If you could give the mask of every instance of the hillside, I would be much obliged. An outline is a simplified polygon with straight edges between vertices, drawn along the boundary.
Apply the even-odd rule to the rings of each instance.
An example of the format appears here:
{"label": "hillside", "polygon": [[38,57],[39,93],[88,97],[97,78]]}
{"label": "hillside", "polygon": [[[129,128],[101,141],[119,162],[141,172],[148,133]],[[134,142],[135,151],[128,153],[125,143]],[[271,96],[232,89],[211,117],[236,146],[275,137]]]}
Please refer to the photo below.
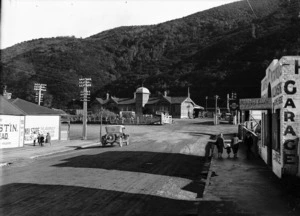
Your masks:
{"label": "hillside", "polygon": [[191,90],[192,99],[197,103],[203,106],[205,96],[211,96],[218,94],[223,98],[232,91],[236,91],[239,97],[260,97],[260,81],[264,76],[266,68],[273,58],[279,58],[283,55],[297,55],[300,50],[299,42],[300,38],[298,11],[298,1],[278,0],[250,0],[253,12],[246,1],[236,2],[181,18],[156,25],[120,27],[100,33],[84,39],[69,37],[62,37],[34,40],[21,43],[1,51],[1,85],[6,84],[13,96],[33,101],[34,97],[33,86],[35,82],[47,84],[47,94],[45,98],[45,105],[64,108],[73,104],[73,99],[79,99],[80,91],[77,80],[81,77],[91,77],[93,85],[91,89],[92,97],[104,96],[108,92],[119,97],[131,97],[135,89],[143,84],[154,94],[167,90],[173,95],[186,95],[188,85]]}

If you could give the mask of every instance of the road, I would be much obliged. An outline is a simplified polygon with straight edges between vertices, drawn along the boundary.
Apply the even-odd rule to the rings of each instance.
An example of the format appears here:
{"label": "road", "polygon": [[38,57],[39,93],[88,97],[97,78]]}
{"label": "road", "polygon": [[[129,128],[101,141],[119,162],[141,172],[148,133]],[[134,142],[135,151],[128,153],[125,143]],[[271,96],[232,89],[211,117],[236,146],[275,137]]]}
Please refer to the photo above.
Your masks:
{"label": "road", "polygon": [[[177,120],[174,125],[156,126],[128,126],[127,131],[130,135],[130,145],[121,148],[117,146],[109,147],[103,147],[99,146],[67,152],[50,156],[39,158],[30,163],[2,168],[0,187],[0,215],[14,215],[121,215],[195,215],[202,195],[209,166],[209,160],[205,157],[209,153],[210,139],[218,132],[229,133],[237,131],[237,126],[227,125],[213,126],[211,120],[194,120]],[[90,126],[89,136],[98,137],[98,130],[96,126]]]}

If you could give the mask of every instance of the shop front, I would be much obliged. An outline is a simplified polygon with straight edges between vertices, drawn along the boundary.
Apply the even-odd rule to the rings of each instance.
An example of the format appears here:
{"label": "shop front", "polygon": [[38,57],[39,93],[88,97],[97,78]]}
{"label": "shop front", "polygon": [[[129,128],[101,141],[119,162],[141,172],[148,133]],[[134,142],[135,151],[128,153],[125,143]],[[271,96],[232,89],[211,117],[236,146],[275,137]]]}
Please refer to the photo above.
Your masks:
{"label": "shop front", "polygon": [[262,111],[262,122],[261,141],[259,144],[259,152],[262,158],[272,169],[275,174],[280,178],[284,175],[296,175],[300,176],[299,165],[299,151],[300,123],[300,56],[285,56],[278,60],[274,60],[269,66],[266,71],[266,75],[261,83],[261,98],[267,98],[271,99],[271,109],[269,109]]}

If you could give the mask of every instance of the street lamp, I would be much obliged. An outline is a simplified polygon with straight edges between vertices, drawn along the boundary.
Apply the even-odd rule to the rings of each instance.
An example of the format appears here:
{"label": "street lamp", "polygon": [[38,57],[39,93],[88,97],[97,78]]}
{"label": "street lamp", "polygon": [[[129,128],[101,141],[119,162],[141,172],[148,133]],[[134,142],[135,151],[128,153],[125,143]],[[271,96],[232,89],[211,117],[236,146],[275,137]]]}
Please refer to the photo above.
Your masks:
{"label": "street lamp", "polygon": [[208,96],[205,97],[206,101],[206,112],[207,110],[207,104]]}

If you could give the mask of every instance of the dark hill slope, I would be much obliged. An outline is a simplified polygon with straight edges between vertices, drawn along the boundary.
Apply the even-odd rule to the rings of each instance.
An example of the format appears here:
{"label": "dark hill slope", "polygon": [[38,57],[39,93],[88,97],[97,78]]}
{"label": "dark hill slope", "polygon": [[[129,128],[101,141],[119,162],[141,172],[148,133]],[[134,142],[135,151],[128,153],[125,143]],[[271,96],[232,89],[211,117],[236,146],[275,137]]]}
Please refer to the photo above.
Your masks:
{"label": "dark hill slope", "polygon": [[[259,96],[259,90],[260,80],[264,75],[265,68],[272,59],[284,53],[290,55],[295,54],[299,47],[299,25],[296,19],[292,22],[291,4],[284,0],[250,0],[253,12],[246,1],[237,2],[194,14],[183,18],[174,20],[157,25],[122,27],[102,32],[85,39],[79,39],[70,37],[46,39],[40,39],[22,43],[6,49],[1,52],[1,82],[8,85],[8,90],[18,97],[30,100],[34,99],[33,82],[47,83],[47,93],[46,102],[58,107],[63,107],[73,99],[79,99],[78,77],[91,77],[93,85],[91,89],[93,96],[102,96],[108,91],[117,96],[130,97],[137,86],[144,85],[153,93],[167,89],[174,95],[181,95],[186,94],[187,85],[191,88],[193,98],[197,103],[201,103],[206,95],[221,94],[222,98],[229,91],[237,91],[240,96]],[[249,86],[246,92],[241,87]]]}

